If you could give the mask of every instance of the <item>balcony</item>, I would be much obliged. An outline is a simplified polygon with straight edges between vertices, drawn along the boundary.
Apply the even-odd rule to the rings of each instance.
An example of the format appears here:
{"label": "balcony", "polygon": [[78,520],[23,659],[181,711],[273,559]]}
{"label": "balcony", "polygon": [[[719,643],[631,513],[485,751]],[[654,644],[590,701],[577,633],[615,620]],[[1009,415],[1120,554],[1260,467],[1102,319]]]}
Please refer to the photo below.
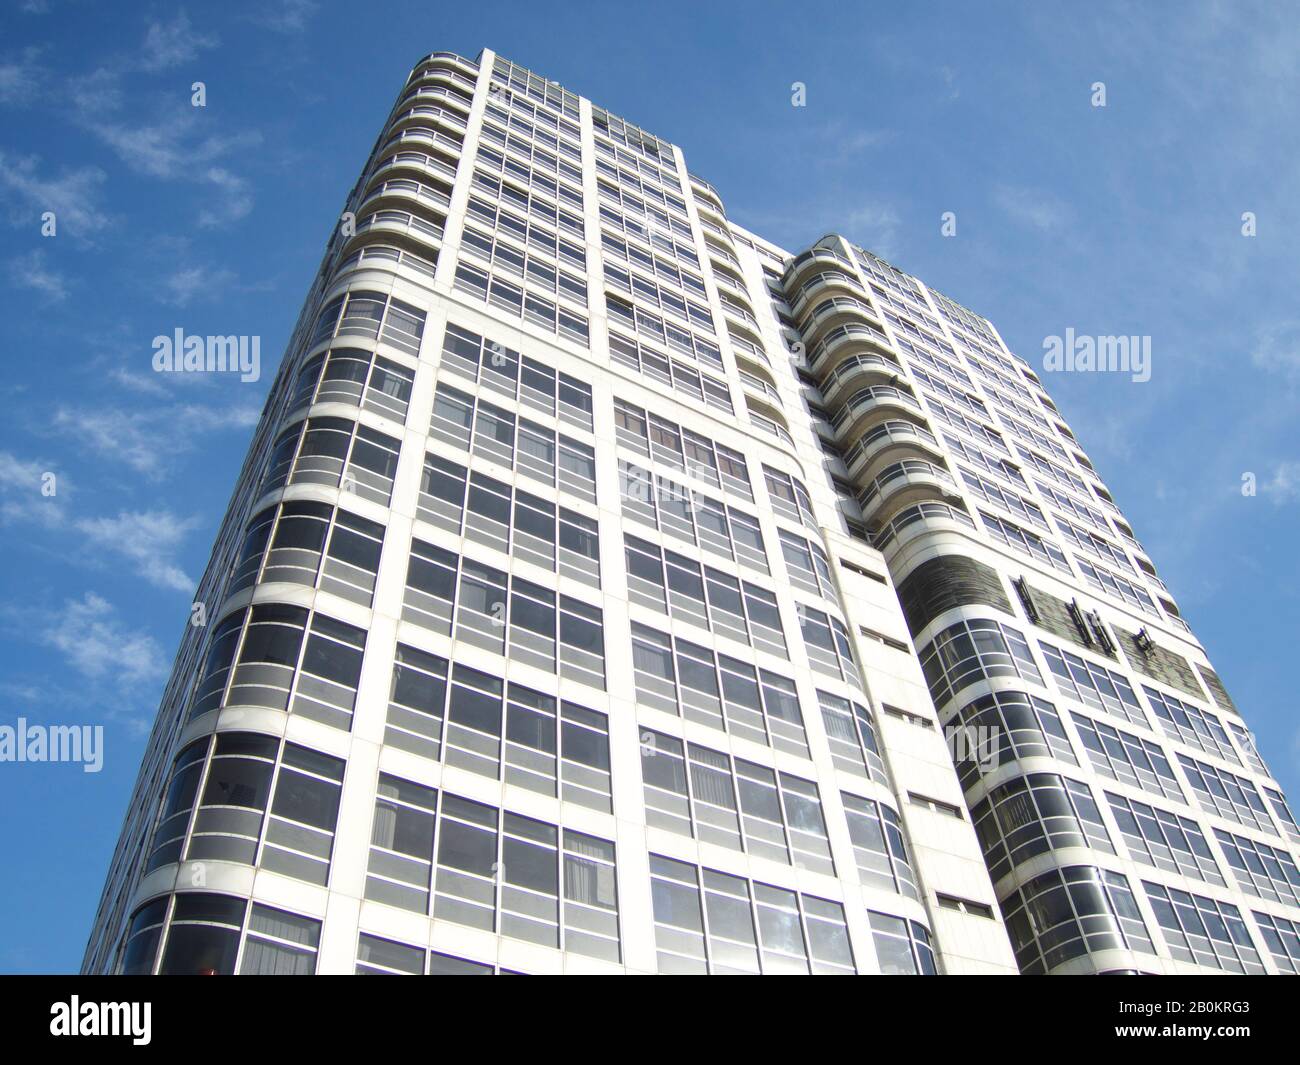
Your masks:
{"label": "balcony", "polygon": [[384,207],[415,203],[434,207],[445,214],[450,208],[450,198],[448,194],[435,187],[411,179],[395,178],[373,186],[356,209],[359,214],[369,206]]}
{"label": "balcony", "polygon": [[424,170],[438,175],[454,183],[457,171],[455,163],[436,156],[414,151],[399,151],[387,157],[375,166],[371,173],[372,178],[395,169]]}
{"label": "balcony", "polygon": [[918,535],[950,529],[975,529],[974,521],[964,510],[945,503],[935,502],[921,502],[906,508],[890,521],[872,533],[872,544],[878,550],[883,551],[892,546],[899,546]]}
{"label": "balcony", "polygon": [[865,428],[877,418],[883,420],[901,413],[921,418],[921,406],[916,397],[900,388],[888,385],[875,385],[858,390],[832,417],[832,423],[841,441],[846,441]]}
{"label": "balcony", "polygon": [[448,147],[458,155],[462,148],[462,138],[458,135],[452,134],[430,127],[420,126],[394,131],[385,143],[381,151],[386,152],[390,149],[424,146]]}
{"label": "balcony", "polygon": [[436,251],[440,249],[444,231],[441,223],[410,212],[399,210],[379,210],[357,221],[355,233],[344,247],[342,254],[346,256],[357,248],[374,242],[375,238],[385,235],[408,240],[427,250],[431,247]]}
{"label": "balcony", "polygon": [[829,248],[812,248],[795,257],[792,261],[782,277],[782,285],[788,291],[798,287],[803,278],[817,266],[826,266],[845,269],[852,275],[855,266],[850,259]]}
{"label": "balcony", "polygon": [[791,308],[796,318],[802,315],[813,299],[823,294],[842,294],[860,299],[864,294],[862,287],[854,276],[840,269],[834,269],[824,269],[817,273],[807,275],[801,286],[796,290],[786,285],[785,292],[795,292],[795,296],[791,303]]}
{"label": "balcony", "polygon": [[847,355],[856,350],[867,350],[881,352],[898,366],[897,359],[884,334],[872,326],[860,323],[852,323],[834,327],[809,353],[809,365],[816,368],[824,360],[830,360],[820,368],[819,372],[826,373],[834,362],[834,357]]}
{"label": "balcony", "polygon": [[817,332],[831,324],[855,322],[866,324],[879,329],[880,325],[876,311],[867,301],[855,296],[830,296],[815,305],[800,322],[799,328],[811,341]]}
{"label": "balcony", "polygon": [[926,500],[960,505],[957,485],[949,472],[937,464],[924,460],[909,459],[896,462],[884,468],[863,490],[858,497],[865,520],[876,525],[882,525],[903,507]]}
{"label": "balcony", "polygon": [[467,127],[467,119],[458,112],[447,107],[430,104],[418,104],[401,111],[390,123],[390,131],[406,128],[412,123],[432,121],[459,131],[464,131]]}
{"label": "balcony", "polygon": [[897,458],[919,458],[926,461],[942,460],[942,452],[937,440],[929,430],[913,422],[900,420],[892,420],[875,427],[865,434],[845,452],[844,461],[851,474],[868,468],[888,453]]}
{"label": "balcony", "polygon": [[879,354],[855,355],[839,363],[832,372],[821,379],[820,388],[825,400],[829,403],[833,397],[845,389],[859,385],[878,384],[896,385],[901,374],[901,367],[891,359]]}

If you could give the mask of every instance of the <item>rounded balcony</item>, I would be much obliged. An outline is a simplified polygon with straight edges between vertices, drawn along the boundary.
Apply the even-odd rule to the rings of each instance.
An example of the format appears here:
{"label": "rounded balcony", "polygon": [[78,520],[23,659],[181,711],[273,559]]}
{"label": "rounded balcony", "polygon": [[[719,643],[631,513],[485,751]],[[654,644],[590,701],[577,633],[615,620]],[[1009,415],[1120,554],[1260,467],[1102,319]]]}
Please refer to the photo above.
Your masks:
{"label": "rounded balcony", "polygon": [[358,215],[385,208],[418,209],[435,213],[444,219],[450,207],[450,196],[442,188],[409,178],[383,175],[385,180],[372,179],[372,183],[356,210]]}
{"label": "rounded balcony", "polygon": [[399,243],[408,242],[427,256],[429,248],[436,253],[441,247],[445,219],[418,211],[399,209],[379,209],[358,218],[355,232],[348,240],[340,254],[345,258],[362,246],[384,240],[395,240]]}
{"label": "rounded balcony", "polygon": [[463,137],[449,125],[446,129],[440,129],[433,126],[421,125],[391,131],[381,150],[381,154],[385,155],[392,151],[408,149],[418,150],[422,148],[448,150],[459,156],[463,145]]}
{"label": "rounded balcony", "polygon": [[426,175],[442,179],[449,184],[454,182],[457,171],[457,162],[454,156],[433,155],[423,151],[403,150],[395,150],[386,155],[382,155],[370,173],[370,180],[395,174],[422,180]]}
{"label": "rounded balcony", "polygon": [[814,342],[827,330],[841,324],[864,323],[879,328],[880,324],[875,308],[866,300],[858,296],[833,295],[816,302],[800,321],[799,328]]}
{"label": "rounded balcony", "polygon": [[901,416],[910,419],[922,419],[921,405],[914,395],[900,387],[889,385],[876,385],[862,388],[855,392],[833,413],[832,424],[840,441],[849,441],[878,422]]}
{"label": "rounded balcony", "polygon": [[803,279],[797,287],[785,286],[786,294],[793,294],[790,304],[792,311],[797,319],[817,299],[825,295],[848,295],[860,299],[864,291],[855,276],[837,266],[833,267],[823,266],[821,270],[801,275]]}
{"label": "rounded balcony", "polygon": [[834,397],[858,387],[877,384],[898,385],[901,374],[901,367],[890,358],[877,354],[863,354],[852,356],[839,362],[830,373],[820,377],[820,389],[827,403],[834,406]]}
{"label": "rounded balcony", "polygon": [[859,476],[873,466],[888,459],[897,460],[915,458],[927,461],[942,461],[943,453],[936,439],[929,429],[912,421],[895,419],[885,421],[866,432],[844,452],[844,461],[851,475]]}
{"label": "rounded balcony", "polygon": [[455,106],[467,117],[472,105],[472,92],[466,92],[449,84],[430,84],[426,83],[409,87],[393,110],[398,111],[411,104],[418,103],[440,102],[445,101]]}
{"label": "rounded balcony", "polygon": [[[712,235],[716,232],[720,232],[716,226],[705,226],[705,241],[709,254],[717,258],[730,266],[738,272],[742,270],[741,264],[733,249],[729,249]],[[728,245],[730,240],[728,236]]]}
{"label": "rounded balcony", "polygon": [[738,373],[744,388],[748,391],[762,397],[764,402],[769,403],[778,408],[782,408],[783,404],[775,384],[768,373],[746,358],[738,356],[736,360]]}
{"label": "rounded balcony", "polygon": [[399,111],[389,124],[389,134],[410,128],[433,125],[435,129],[440,127],[462,136],[468,125],[466,118],[453,108],[436,104],[416,104]]}
{"label": "rounded balcony", "polygon": [[435,52],[424,57],[417,63],[408,79],[408,85],[423,78],[447,74],[463,83],[467,83],[472,87],[477,83],[478,67],[474,61],[452,52]]}
{"label": "rounded balcony", "polygon": [[895,550],[916,537],[929,532],[950,531],[966,531],[975,529],[974,521],[964,509],[944,502],[922,501],[903,508],[885,524],[869,529],[873,547],[883,552]]}
{"label": "rounded balcony", "polygon": [[800,286],[807,277],[824,267],[839,268],[852,273],[854,264],[846,257],[830,248],[814,247],[795,257],[786,269],[782,277],[782,285],[788,292]]}
{"label": "rounded balcony", "polygon": [[960,497],[956,483],[950,473],[941,466],[926,460],[907,459],[895,462],[883,468],[863,489],[858,498],[865,522],[879,526],[887,523],[892,516],[911,504],[927,500],[960,505]]}
{"label": "rounded balcony", "polygon": [[742,326],[734,320],[727,321],[728,337],[733,347],[745,355],[761,362],[767,366],[771,366],[771,361],[764,350],[761,339],[756,331]]}
{"label": "rounded balcony", "polygon": [[[390,274],[396,270],[406,270],[418,275],[414,280],[427,287],[432,287],[435,278],[437,256],[421,243],[388,234],[378,227],[371,227],[364,238],[352,246],[356,249],[336,263],[330,275],[330,285],[352,271],[378,270]],[[416,244],[417,251],[406,248],[406,244]]]}
{"label": "rounded balcony", "polygon": [[705,207],[721,218],[725,220],[725,212],[720,197],[712,186],[691,174],[692,189],[698,206]]}

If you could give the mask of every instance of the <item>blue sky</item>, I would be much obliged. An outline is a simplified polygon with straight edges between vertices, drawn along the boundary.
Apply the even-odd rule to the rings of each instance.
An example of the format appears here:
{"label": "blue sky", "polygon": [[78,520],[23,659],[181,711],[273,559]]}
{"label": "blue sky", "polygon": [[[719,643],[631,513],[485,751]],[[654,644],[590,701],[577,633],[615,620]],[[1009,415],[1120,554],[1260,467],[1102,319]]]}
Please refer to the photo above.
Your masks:
{"label": "blue sky", "polygon": [[[1300,799],[1300,735],[1289,668],[1300,618],[1296,522],[1300,507],[1300,311],[1296,311],[1300,168],[1300,9],[1294,4],[653,4],[366,4],[276,0],[216,5],[98,4],[84,0],[8,0],[0,17],[0,327],[5,357],[0,460],[0,720],[105,725],[105,768],[0,764],[0,970],[63,971],[77,967],[150,721],[264,394],[335,217],[412,62],[432,50],[474,55],[486,45],[684,147],[690,169],[716,184],[734,220],[794,250],[838,230],[993,320],[1014,351],[1041,367],[1043,337],[1065,333],[1152,336],[1152,380],[1138,385],[1122,374],[1045,374],[1045,382],[1133,523],[1292,797]],[[152,338],[182,327],[187,333],[260,335],[265,368],[259,383],[151,373]],[[206,83],[207,108],[190,106],[192,82]],[[792,83],[807,85],[807,107],[791,107]],[[1107,107],[1090,106],[1095,81],[1106,83]],[[957,235],[941,237],[941,215],[956,213]],[[57,235],[40,235],[44,211],[56,212]],[[1256,213],[1257,236],[1241,235],[1244,211]],[[44,472],[57,475],[55,496],[40,494]],[[1242,496],[1243,473],[1256,475],[1258,494]]]}

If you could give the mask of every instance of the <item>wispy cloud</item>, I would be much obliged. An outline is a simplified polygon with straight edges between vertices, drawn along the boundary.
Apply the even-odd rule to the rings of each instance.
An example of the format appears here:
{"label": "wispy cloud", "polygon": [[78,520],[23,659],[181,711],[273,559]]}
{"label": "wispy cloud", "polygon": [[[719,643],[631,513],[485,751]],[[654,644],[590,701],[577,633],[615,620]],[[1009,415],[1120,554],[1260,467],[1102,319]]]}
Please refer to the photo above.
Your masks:
{"label": "wispy cloud", "polygon": [[121,558],[131,564],[134,573],[161,589],[189,593],[195,584],[176,560],[187,536],[198,526],[197,518],[179,516],[163,507],[145,511],[119,511],[116,516],[74,516],[67,505],[67,485],[55,476],[53,496],[44,491],[53,472],[47,462],[20,458],[9,452],[0,452],[0,526],[23,524],[37,525],[47,534],[77,537],[80,542],[72,556],[86,562],[103,563],[107,556]]}
{"label": "wispy cloud", "polygon": [[198,295],[205,295],[211,298],[223,291],[236,277],[233,271],[226,269],[215,269],[199,264],[179,269],[168,276],[163,283],[163,302],[181,307],[188,306]]}
{"label": "wispy cloud", "polygon": [[46,72],[39,61],[41,49],[30,45],[15,56],[10,56],[0,60],[0,104],[15,106],[24,106],[33,102],[38,98],[46,80]]}
{"label": "wispy cloud", "polygon": [[34,290],[42,295],[49,304],[63,301],[67,295],[67,284],[63,275],[48,265],[48,256],[44,250],[37,248],[24,255],[10,259],[6,265],[7,273],[11,282],[17,287]]}
{"label": "wispy cloud", "polygon": [[314,0],[280,0],[280,3],[268,2],[260,3],[258,13],[250,17],[252,21],[258,25],[276,32],[287,34],[299,34],[307,28],[307,24],[319,9],[319,4]]}
{"label": "wispy cloud", "polygon": [[1300,381],[1300,322],[1289,320],[1265,327],[1257,334],[1255,347],[1251,354],[1251,362],[1263,371],[1281,376],[1291,381]]}
{"label": "wispy cloud", "polygon": [[58,612],[46,620],[41,632],[41,641],[60,651],[74,669],[87,679],[110,682],[125,690],[156,681],[166,675],[166,663],[158,643],[145,632],[128,628],[117,619],[115,609],[107,600],[93,592],[88,592],[79,600],[68,600]]}
{"label": "wispy cloud", "polygon": [[1273,475],[1263,486],[1263,494],[1275,504],[1281,505],[1300,498],[1300,461],[1283,461],[1276,468]]}
{"label": "wispy cloud", "polygon": [[140,70],[151,72],[162,71],[193,60],[201,51],[214,47],[218,42],[215,36],[198,33],[193,27],[187,14],[182,8],[170,22],[153,21],[148,25],[138,62]]}
{"label": "wispy cloud", "polygon": [[[59,526],[63,520],[63,503],[67,486],[60,481],[51,464],[42,460],[24,460],[7,451],[0,451],[0,525],[15,522],[34,522],[47,527]],[[53,486],[54,494],[49,496],[43,490],[47,482]],[[48,480],[47,474],[54,474],[53,482]]]}
{"label": "wispy cloud", "polygon": [[887,259],[896,259],[899,253],[896,243],[901,224],[901,220],[895,210],[887,204],[869,203],[852,210],[845,219],[846,229],[845,235],[855,243]]}
{"label": "wispy cloud", "polygon": [[1053,232],[1062,228],[1071,219],[1068,207],[1056,197],[1044,191],[1020,186],[998,185],[994,191],[994,200],[997,206],[1016,223],[1043,233]]}
{"label": "wispy cloud", "polygon": [[93,548],[122,556],[134,564],[135,572],[151,584],[160,588],[188,593],[192,591],[195,583],[176,563],[175,556],[187,535],[198,524],[194,518],[181,518],[169,511],[160,509],[146,512],[121,512],[114,518],[103,517],[77,520],[76,526]]}
{"label": "wispy cloud", "polygon": [[152,479],[162,479],[171,468],[176,457],[196,448],[198,436],[213,432],[248,429],[255,425],[260,415],[260,403],[249,401],[224,407],[188,404],[134,411],[103,406],[85,407],[62,406],[56,409],[52,422],[54,429],[75,431],[97,451]]}
{"label": "wispy cloud", "polygon": [[75,81],[70,99],[84,129],[105,144],[133,172],[165,181],[189,182],[206,189],[198,217],[200,225],[211,228],[246,217],[254,202],[248,181],[230,168],[229,159],[261,143],[260,133],[248,129],[229,136],[209,131],[213,121],[185,103],[176,102],[171,109],[142,120],[139,116],[126,117],[127,76],[157,74],[191,62],[218,43],[214,35],[197,32],[184,9],[169,21],[151,21],[137,50],[110,57],[104,64]]}
{"label": "wispy cloud", "polygon": [[33,232],[38,231],[41,213],[54,212],[58,232],[68,231],[74,236],[88,239],[109,224],[110,220],[98,204],[105,175],[99,168],[91,166],[61,171],[57,177],[46,176],[40,172],[38,159],[34,157],[9,157],[0,151],[0,188],[11,193],[8,215],[11,224],[31,227]]}
{"label": "wispy cloud", "polygon": [[940,74],[943,80],[946,99],[950,101],[954,101],[960,97],[960,90],[956,84],[956,71],[949,66],[945,65],[940,68]]}

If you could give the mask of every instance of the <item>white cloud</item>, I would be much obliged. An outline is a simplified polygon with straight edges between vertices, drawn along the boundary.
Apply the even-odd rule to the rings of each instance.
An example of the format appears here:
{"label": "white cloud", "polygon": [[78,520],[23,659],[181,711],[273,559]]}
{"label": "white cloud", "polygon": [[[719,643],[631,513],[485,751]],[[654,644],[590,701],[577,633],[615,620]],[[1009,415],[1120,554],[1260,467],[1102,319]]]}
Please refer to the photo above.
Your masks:
{"label": "white cloud", "polygon": [[180,65],[193,59],[203,50],[214,47],[217,43],[216,37],[196,33],[186,12],[182,9],[170,23],[154,22],[148,26],[138,62],[139,69],[148,72],[156,72]]}
{"label": "white cloud", "polygon": [[95,450],[152,479],[162,479],[175,456],[194,449],[197,435],[228,430],[245,430],[255,425],[260,415],[260,403],[243,402],[226,407],[204,406],[189,404],[135,411],[101,406],[89,407],[60,406],[54,413],[53,428],[75,433]]}
{"label": "white cloud", "polygon": [[899,217],[891,206],[879,204],[865,204],[850,212],[847,217],[845,235],[855,243],[887,259],[895,259],[898,254],[896,242],[901,222]]}
{"label": "white cloud", "polygon": [[109,378],[131,391],[152,396],[168,396],[171,392],[161,383],[162,377],[156,374],[134,374],[119,366],[112,368],[109,372]]}
{"label": "white cloud", "polygon": [[63,275],[54,270],[47,265],[47,256],[44,250],[37,248],[25,255],[12,258],[7,265],[7,272],[11,281],[15,286],[34,290],[46,298],[47,302],[60,302],[67,297],[67,286]]}
{"label": "white cloud", "polygon": [[166,676],[166,664],[157,642],[145,632],[127,629],[116,620],[114,609],[108,601],[89,591],[80,601],[68,600],[59,614],[48,619],[41,634],[42,641],[60,651],[76,671],[91,680],[108,680],[125,689]]}
{"label": "white cloud", "polygon": [[16,58],[8,58],[0,62],[0,104],[21,106],[31,103],[38,98],[45,80],[45,71],[38,61],[41,49],[27,46]]}
{"label": "white cloud", "polygon": [[318,12],[319,4],[314,0],[281,0],[278,4],[267,2],[260,3],[258,14],[251,18],[254,23],[267,29],[286,34],[302,33],[306,28],[307,22]]}
{"label": "white cloud", "polygon": [[8,190],[26,206],[24,210],[11,203],[9,213],[11,224],[36,227],[40,221],[36,216],[47,211],[54,211],[60,233],[65,228],[75,236],[86,237],[109,225],[109,219],[98,206],[100,188],[106,175],[98,167],[84,167],[71,171],[65,170],[56,178],[45,177],[38,172],[38,160],[34,157],[10,158],[0,151],[0,189]]}
{"label": "white cloud", "polygon": [[994,200],[998,207],[1018,224],[1046,233],[1060,229],[1068,220],[1070,215],[1067,207],[1059,200],[1047,193],[1029,188],[1000,185],[994,190]]}
{"label": "white cloud", "polygon": [[1250,356],[1253,364],[1268,373],[1274,373],[1291,380],[1300,380],[1300,322],[1285,321],[1260,330],[1257,336],[1255,349]]}
{"label": "white cloud", "polygon": [[145,512],[120,512],[116,518],[103,517],[77,520],[76,527],[94,548],[118,554],[135,564],[135,572],[150,583],[160,588],[190,593],[195,583],[175,562],[174,557],[185,538],[197,523],[194,518],[183,519],[165,509]]}
{"label": "white cloud", "polygon": [[55,496],[46,496],[42,491],[46,473],[55,473],[50,464],[40,460],[24,460],[6,451],[0,451],[0,525],[21,521],[33,521],[50,528],[61,525],[63,518],[61,491],[66,496],[66,486],[56,474],[54,482]]}
{"label": "white cloud", "polygon": [[940,73],[944,82],[946,98],[949,100],[954,100],[958,99],[960,95],[960,91],[956,86],[956,72],[950,67],[946,65],[940,68]]}
{"label": "white cloud", "polygon": [[163,282],[164,302],[180,307],[187,306],[198,294],[212,297],[235,280],[235,273],[226,269],[214,269],[201,265],[194,265],[173,271]]}
{"label": "white cloud", "polygon": [[253,203],[247,181],[217,162],[233,154],[255,147],[261,142],[260,134],[252,130],[228,137],[201,134],[199,121],[187,111],[151,124],[133,125],[122,122],[95,121],[90,127],[93,133],[102,139],[129,168],[144,175],[167,181],[191,181],[208,189],[199,217],[200,224],[209,227],[244,218],[252,209]]}
{"label": "white cloud", "polygon": [[1278,505],[1300,498],[1300,461],[1284,461],[1278,465],[1271,479],[1263,485],[1264,494],[1273,502]]}

